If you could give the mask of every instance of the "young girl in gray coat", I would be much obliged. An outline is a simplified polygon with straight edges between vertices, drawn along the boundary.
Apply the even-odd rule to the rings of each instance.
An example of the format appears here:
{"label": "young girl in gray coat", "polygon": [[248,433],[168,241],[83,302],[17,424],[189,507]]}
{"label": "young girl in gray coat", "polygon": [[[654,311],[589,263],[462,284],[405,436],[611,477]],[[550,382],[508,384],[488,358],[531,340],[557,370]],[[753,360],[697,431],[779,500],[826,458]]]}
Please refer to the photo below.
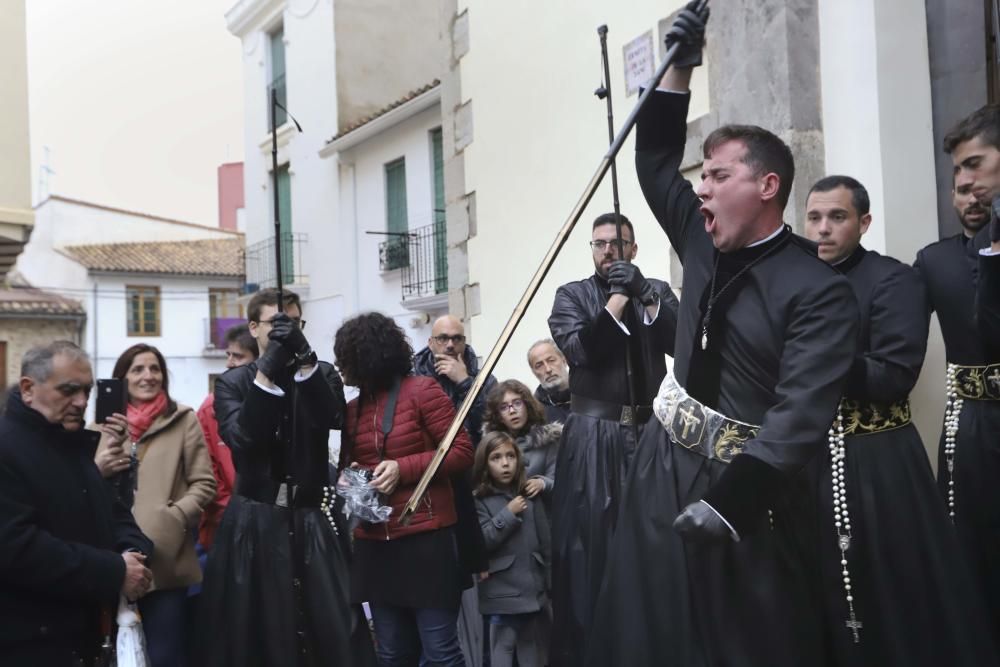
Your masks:
{"label": "young girl in gray coat", "polygon": [[477,511],[489,557],[489,577],[478,584],[480,612],[490,620],[491,667],[511,667],[515,653],[519,667],[542,667],[548,641],[545,630],[548,626],[544,618],[548,600],[550,551],[549,526],[541,499],[528,499],[524,493],[526,478],[522,453],[512,437],[504,432],[492,432],[485,435],[477,450],[473,472]]}
{"label": "young girl in gray coat", "polygon": [[548,510],[555,482],[555,469],[559,443],[562,431],[562,423],[546,423],[544,408],[526,385],[516,380],[506,380],[496,385],[487,398],[484,419],[486,432],[497,431],[506,433],[514,438],[523,455],[527,480],[524,490],[526,497],[534,499],[541,494]]}

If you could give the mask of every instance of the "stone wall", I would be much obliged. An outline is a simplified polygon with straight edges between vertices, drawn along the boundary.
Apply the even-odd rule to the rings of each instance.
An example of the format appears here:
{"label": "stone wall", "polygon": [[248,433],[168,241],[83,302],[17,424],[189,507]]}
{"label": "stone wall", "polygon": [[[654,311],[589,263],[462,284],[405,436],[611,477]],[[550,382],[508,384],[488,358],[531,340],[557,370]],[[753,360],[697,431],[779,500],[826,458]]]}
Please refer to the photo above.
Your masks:
{"label": "stone wall", "polygon": [[753,124],[775,132],[791,147],[795,158],[796,170],[793,190],[786,209],[786,221],[798,232],[802,231],[796,212],[802,210],[810,185],[825,174],[819,72],[818,20],[816,3],[812,0],[734,0],[712,12],[708,30],[706,53],[711,112],[689,123],[689,134],[684,169],[701,163],[701,144],[709,132],[726,123]]}

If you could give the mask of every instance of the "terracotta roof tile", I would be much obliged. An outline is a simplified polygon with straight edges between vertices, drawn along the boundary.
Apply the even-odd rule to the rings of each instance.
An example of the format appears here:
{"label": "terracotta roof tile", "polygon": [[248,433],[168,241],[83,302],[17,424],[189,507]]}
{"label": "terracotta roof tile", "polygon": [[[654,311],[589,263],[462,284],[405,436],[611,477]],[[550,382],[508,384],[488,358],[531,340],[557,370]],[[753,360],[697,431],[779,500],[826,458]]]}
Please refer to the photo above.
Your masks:
{"label": "terracotta roof tile", "polygon": [[432,82],[409,92],[401,98],[394,101],[388,105],[366,116],[351,123],[337,134],[328,140],[327,144],[337,140],[383,115],[425,93],[440,85],[440,80],[434,79]]}
{"label": "terracotta roof tile", "polygon": [[0,288],[0,315],[43,315],[84,316],[85,312],[81,304],[74,300],[33,288],[21,287]]}
{"label": "terracotta roof tile", "polygon": [[62,251],[92,271],[240,277],[245,273],[243,249],[244,243],[242,237],[238,239],[220,239],[188,241],[121,243],[66,246]]}

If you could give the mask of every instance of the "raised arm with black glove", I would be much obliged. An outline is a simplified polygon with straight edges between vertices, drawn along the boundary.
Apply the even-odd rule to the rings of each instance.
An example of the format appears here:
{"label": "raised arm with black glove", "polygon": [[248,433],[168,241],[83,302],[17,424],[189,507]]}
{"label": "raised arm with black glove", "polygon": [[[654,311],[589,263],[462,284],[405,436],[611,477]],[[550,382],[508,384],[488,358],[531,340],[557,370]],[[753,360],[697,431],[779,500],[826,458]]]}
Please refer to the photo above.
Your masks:
{"label": "raised arm with black glove", "polygon": [[625,261],[616,261],[611,264],[608,270],[608,280],[614,293],[618,287],[617,292],[638,299],[643,306],[653,306],[659,298],[654,288],[644,276],[636,265]]}
{"label": "raised arm with black glove", "polygon": [[675,44],[679,44],[678,50],[673,61],[673,66],[679,68],[692,68],[702,65],[702,51],[705,44],[705,29],[710,12],[706,2],[703,7],[699,7],[701,0],[691,0],[679,14],[665,36],[665,45],[668,50]]}
{"label": "raised arm with black glove", "polygon": [[271,381],[275,382],[291,367],[299,367],[316,365],[316,355],[305,337],[299,324],[295,323],[286,313],[276,313],[271,320],[272,329],[268,334],[268,344],[264,353],[257,362],[258,370]]}

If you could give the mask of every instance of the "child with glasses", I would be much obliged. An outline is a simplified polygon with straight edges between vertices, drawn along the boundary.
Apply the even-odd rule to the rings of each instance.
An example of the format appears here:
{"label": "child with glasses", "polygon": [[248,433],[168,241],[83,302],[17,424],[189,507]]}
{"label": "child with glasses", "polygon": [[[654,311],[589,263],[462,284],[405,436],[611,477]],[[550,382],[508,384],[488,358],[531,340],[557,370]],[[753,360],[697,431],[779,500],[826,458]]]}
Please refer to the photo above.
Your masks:
{"label": "child with glasses", "polygon": [[516,656],[518,667],[539,667],[546,662],[550,549],[549,527],[544,505],[528,497],[526,491],[527,480],[521,452],[511,435],[501,432],[492,432],[485,435],[477,450],[473,471],[477,512],[489,556],[489,577],[480,583],[478,588],[480,611],[490,622],[491,667],[511,667]]}
{"label": "child with glasses", "polygon": [[515,441],[521,451],[525,464],[527,479],[524,492],[530,498],[540,497],[548,506],[555,483],[555,472],[558,446],[562,432],[562,424],[556,423],[550,424],[546,423],[544,408],[526,385],[516,380],[508,380],[498,384],[488,395],[484,417],[485,431],[505,433]]}

